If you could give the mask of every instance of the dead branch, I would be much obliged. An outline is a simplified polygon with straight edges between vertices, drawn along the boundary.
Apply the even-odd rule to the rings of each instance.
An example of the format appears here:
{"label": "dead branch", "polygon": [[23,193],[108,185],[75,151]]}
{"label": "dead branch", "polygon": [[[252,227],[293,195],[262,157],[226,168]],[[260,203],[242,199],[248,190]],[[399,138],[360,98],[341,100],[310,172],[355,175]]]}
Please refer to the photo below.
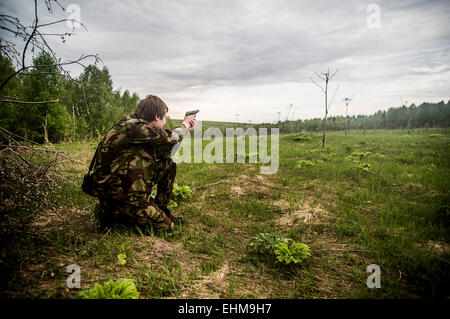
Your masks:
{"label": "dead branch", "polygon": [[26,67],[25,66],[25,57],[28,46],[36,31],[38,26],[38,22],[37,7],[37,0],[34,0],[35,6],[35,16],[34,25],[35,23],[33,30],[26,43],[22,54],[22,68]]}
{"label": "dead branch", "polygon": [[334,100],[334,98],[339,87],[339,84],[337,84],[337,86],[330,102],[328,105],[328,109],[329,108]]}
{"label": "dead branch", "polygon": [[36,211],[40,209],[52,207],[55,203],[50,202],[50,195],[67,182],[62,173],[62,169],[64,165],[60,157],[61,151],[51,149],[47,147],[36,147],[34,142],[31,141],[32,145],[26,145],[28,140],[20,137],[2,128],[0,128],[0,178],[3,182],[0,186],[0,210],[5,216],[8,212],[21,211]]}
{"label": "dead branch", "polygon": [[[76,22],[86,30],[86,26],[75,19],[63,19],[43,24],[39,24],[37,0],[34,0],[34,20],[31,27],[24,26],[18,18],[3,14],[0,15],[0,28],[12,34],[17,38],[21,38],[26,42],[22,53],[15,49],[15,44],[10,41],[0,40],[0,51],[6,54],[11,60],[15,60],[19,66],[19,56],[21,61],[20,68],[15,72],[7,77],[0,85],[0,92],[8,82],[16,75],[21,74],[31,66],[25,66],[25,60],[28,48],[30,45],[34,48],[50,53],[56,63],[61,61],[43,36],[49,33],[41,33],[38,28],[46,27],[69,21]],[[48,66],[56,66],[60,72],[64,74],[67,78],[71,79],[69,72],[65,70],[63,66],[73,64],[77,64],[85,68],[87,67],[81,61],[87,58],[94,58],[94,63],[102,62],[98,55],[82,55],[79,59],[71,60],[61,63],[57,63]],[[63,42],[66,42],[64,37],[74,35],[73,31],[63,33],[53,33],[48,35],[56,36],[60,36]],[[49,12],[52,12],[51,3],[53,1],[65,11],[64,7],[56,0],[46,0],[45,2]],[[31,32],[28,31],[32,28]]]}
{"label": "dead branch", "polygon": [[228,183],[228,181],[218,181],[220,182],[216,182],[204,185],[203,186],[193,187],[192,190],[200,189],[209,187],[210,186],[211,186],[222,183]]}
{"label": "dead branch", "polygon": [[325,89],[315,81],[313,80],[315,79],[311,78],[309,79],[316,85],[324,92],[325,92]]}

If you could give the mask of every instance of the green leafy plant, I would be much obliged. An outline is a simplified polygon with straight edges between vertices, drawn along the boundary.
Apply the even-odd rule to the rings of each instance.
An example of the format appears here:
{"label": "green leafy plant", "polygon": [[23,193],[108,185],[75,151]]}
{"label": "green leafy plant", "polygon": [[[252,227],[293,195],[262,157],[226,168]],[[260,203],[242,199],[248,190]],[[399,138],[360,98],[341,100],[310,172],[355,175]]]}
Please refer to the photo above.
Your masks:
{"label": "green leafy plant", "polygon": [[296,162],[298,168],[306,167],[315,166],[315,163],[311,162],[313,161],[305,160],[299,160],[298,162],[297,160],[297,164]]}
{"label": "green leafy plant", "polygon": [[[183,186],[179,186],[178,184],[174,183],[172,194],[172,197],[168,205],[168,208],[173,208],[178,207],[178,202],[181,200],[188,198],[192,193],[192,191],[190,187],[185,185]],[[152,190],[150,197],[154,200],[156,199],[157,190],[156,188]]]}
{"label": "green leafy plant", "polygon": [[175,183],[173,189],[173,194],[172,196],[176,198],[174,199],[185,199],[189,197],[192,193],[192,191],[190,187],[185,185],[184,186],[180,186]]}
{"label": "green leafy plant", "polygon": [[121,253],[117,255],[118,260],[118,264],[122,265],[126,264],[127,260],[126,259],[126,254]]}
{"label": "green leafy plant", "polygon": [[117,247],[120,253],[117,256],[118,264],[123,265],[125,265],[127,262],[127,257],[131,255],[131,245],[125,246],[125,244],[123,243],[117,246]]}
{"label": "green leafy plant", "polygon": [[357,152],[353,152],[351,155],[351,157],[358,158],[356,159],[362,160],[369,157],[372,153],[368,151],[369,152],[363,152],[359,153]]}
{"label": "green leafy plant", "polygon": [[353,147],[348,145],[346,145],[345,148],[346,153],[349,154],[353,152]]}
{"label": "green leafy plant", "polygon": [[177,202],[171,199],[170,200],[168,205],[168,209],[169,207],[170,209],[173,208],[178,207],[178,206]]}
{"label": "green leafy plant", "polygon": [[305,244],[296,242],[292,239],[277,235],[266,233],[261,233],[251,239],[250,243],[250,247],[256,252],[260,254],[267,254],[275,256],[277,261],[287,265],[293,262],[296,264],[300,263],[310,256],[309,247]]}
{"label": "green leafy plant", "polygon": [[357,166],[358,168],[359,169],[365,172],[371,172],[370,169],[371,165],[368,163],[362,163]]}
{"label": "green leafy plant", "polygon": [[290,240],[291,241],[285,242],[281,242],[276,245],[274,252],[278,261],[287,265],[291,263],[297,264],[303,262],[306,258],[310,256],[309,248],[308,245]]}
{"label": "green leafy plant", "polygon": [[293,139],[291,140],[298,141],[307,141],[311,140],[311,137],[308,136],[303,133],[299,133],[297,134],[296,134],[291,137]]}
{"label": "green leafy plant", "polygon": [[282,236],[266,233],[261,233],[251,239],[250,243],[250,247],[259,253],[265,253],[267,252],[272,253],[275,249],[276,245],[280,243],[286,243],[290,240],[289,239]]}
{"label": "green leafy plant", "polygon": [[122,278],[116,281],[111,280],[105,283],[104,285],[96,284],[91,289],[79,292],[76,298],[81,299],[139,299],[139,293],[135,285],[134,280]]}

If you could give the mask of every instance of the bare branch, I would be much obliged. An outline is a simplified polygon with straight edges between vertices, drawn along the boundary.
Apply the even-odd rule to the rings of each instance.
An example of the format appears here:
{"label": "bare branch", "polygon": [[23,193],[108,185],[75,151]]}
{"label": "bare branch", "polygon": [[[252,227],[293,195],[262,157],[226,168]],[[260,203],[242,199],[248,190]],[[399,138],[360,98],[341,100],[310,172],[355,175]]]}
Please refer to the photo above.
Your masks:
{"label": "bare branch", "polygon": [[339,69],[338,67],[335,72],[334,71],[333,75],[330,76],[329,79],[330,80],[335,76]]}
{"label": "bare branch", "polygon": [[52,25],[57,24],[62,22],[66,22],[69,21],[78,23],[87,31],[88,31],[85,25],[79,21],[75,19],[62,19],[60,20],[44,24],[39,25],[37,26],[38,28]]}
{"label": "bare branch", "polygon": [[[93,55],[85,55],[79,56],[81,57],[76,60],[70,60],[62,63],[58,63],[47,65],[42,65],[39,67],[48,67],[55,66],[60,67],[64,65],[76,64],[80,65],[85,68],[86,66],[79,62],[88,58],[92,57],[94,58],[96,62],[101,61],[102,61],[98,56],[97,54]],[[6,78],[0,86],[0,92],[9,80],[10,80],[15,76],[30,68],[31,68],[35,67],[31,65],[32,66],[27,66],[16,71]]]}
{"label": "bare branch", "polygon": [[[326,78],[322,77],[321,75],[316,72],[314,72],[316,75],[317,76],[321,79],[325,81],[326,81]],[[326,75],[326,73],[322,73],[325,75]]]}
{"label": "bare branch", "polygon": [[30,36],[27,41],[23,51],[22,58],[22,68],[26,67],[25,66],[25,57],[27,49],[27,48],[37,29],[38,22],[37,7],[37,0],[34,1],[35,5],[35,25],[33,30]]}
{"label": "bare branch", "polygon": [[325,89],[316,82],[315,83],[314,79],[310,78],[311,81],[315,84],[324,92],[325,92]]}
{"label": "bare branch", "polygon": [[339,85],[338,83],[335,91],[329,104],[328,105],[328,110],[333,101],[337,91],[339,87]]}

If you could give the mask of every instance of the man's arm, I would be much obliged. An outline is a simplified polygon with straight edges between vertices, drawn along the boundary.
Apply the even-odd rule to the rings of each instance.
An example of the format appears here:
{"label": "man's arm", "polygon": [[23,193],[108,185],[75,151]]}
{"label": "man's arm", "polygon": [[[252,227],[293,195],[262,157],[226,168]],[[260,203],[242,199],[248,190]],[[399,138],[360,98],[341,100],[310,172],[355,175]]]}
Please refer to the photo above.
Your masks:
{"label": "man's arm", "polygon": [[180,143],[190,130],[194,129],[195,123],[195,115],[193,115],[184,117],[184,120],[180,126],[172,130],[162,129],[157,128],[142,122],[140,120],[130,123],[127,130],[129,144],[138,144],[147,147],[151,147],[157,151],[158,157],[170,157],[172,149],[174,146]]}

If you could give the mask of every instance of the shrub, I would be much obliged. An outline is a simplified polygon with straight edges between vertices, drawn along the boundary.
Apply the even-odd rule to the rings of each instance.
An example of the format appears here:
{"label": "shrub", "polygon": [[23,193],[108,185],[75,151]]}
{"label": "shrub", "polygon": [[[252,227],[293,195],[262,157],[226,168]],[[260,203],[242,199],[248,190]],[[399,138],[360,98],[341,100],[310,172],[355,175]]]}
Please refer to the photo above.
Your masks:
{"label": "shrub", "polygon": [[309,248],[306,244],[296,242],[292,240],[288,242],[281,242],[276,245],[274,252],[278,261],[287,265],[293,262],[296,264],[304,261],[310,255]]}
{"label": "shrub", "polygon": [[371,172],[370,169],[371,165],[368,163],[362,163],[357,166],[358,168],[359,169],[366,172]]}
{"label": "shrub", "polygon": [[369,157],[372,153],[370,152],[362,152],[364,153],[353,152],[351,155],[352,157],[357,158],[360,160],[362,160]]}
{"label": "shrub", "polygon": [[250,247],[256,252],[260,254],[266,254],[274,256],[278,262],[288,265],[292,262],[296,264],[303,262],[306,258],[310,256],[309,247],[305,244],[296,242],[289,238],[285,238],[285,237],[267,233],[261,233],[251,239],[250,243]]}
{"label": "shrub", "polygon": [[345,148],[346,153],[349,154],[353,152],[353,147],[348,145],[346,145]]}
{"label": "shrub", "polygon": [[316,165],[311,161],[307,160],[299,160],[298,162],[297,160],[297,164],[296,162],[298,168],[314,166]]}
{"label": "shrub", "polygon": [[306,135],[302,133],[298,133],[298,134],[291,136],[292,140],[297,141],[307,141],[311,140],[311,137],[307,136]]}
{"label": "shrub", "polygon": [[99,284],[95,284],[91,289],[84,291],[79,292],[77,296],[78,299],[139,299],[139,293],[136,288],[134,281],[135,280],[122,278],[116,281],[111,280],[105,283],[103,286]]}
{"label": "shrub", "polygon": [[[190,187],[185,185],[183,186],[179,186],[178,184],[174,183],[173,191],[172,193],[172,197],[168,205],[169,208],[173,208],[178,206],[177,200],[179,203],[179,201],[187,198],[191,195],[192,191]],[[157,192],[157,188],[156,188],[152,190],[151,197],[154,200],[156,197]]]}
{"label": "shrub", "polygon": [[266,233],[261,233],[251,239],[250,243],[250,247],[259,253],[264,253],[268,252],[270,253],[274,251],[277,244],[282,243],[287,243],[289,239],[282,236]]}
{"label": "shrub", "polygon": [[173,194],[172,196],[176,198],[174,199],[185,199],[189,197],[192,193],[192,191],[190,187],[185,185],[184,186],[180,186],[175,183],[174,186],[173,190]]}

